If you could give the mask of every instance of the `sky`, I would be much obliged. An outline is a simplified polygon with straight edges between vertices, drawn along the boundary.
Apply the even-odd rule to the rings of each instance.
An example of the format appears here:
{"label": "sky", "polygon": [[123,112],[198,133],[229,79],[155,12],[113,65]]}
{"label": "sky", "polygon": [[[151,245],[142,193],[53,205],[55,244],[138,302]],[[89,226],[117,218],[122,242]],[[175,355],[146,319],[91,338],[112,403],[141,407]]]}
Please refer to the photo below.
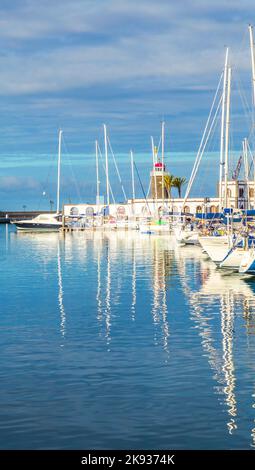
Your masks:
{"label": "sky", "polygon": [[[108,125],[116,146],[123,151],[132,147],[142,150],[146,150],[151,134],[157,134],[162,118],[166,121],[169,141],[174,151],[192,151],[197,147],[224,62],[224,49],[227,44],[231,48],[232,60],[246,77],[246,92],[250,79],[249,41],[247,25],[253,21],[254,0],[216,0],[212,1],[202,0],[53,0],[0,0],[0,95],[1,111],[0,152],[24,150],[47,151],[54,142],[59,126],[63,128],[72,151],[92,150],[95,139],[101,135],[102,122]],[[236,114],[241,113],[237,106]]]}
{"label": "sky", "polygon": [[231,118],[234,150],[240,149],[241,139],[250,131],[244,101],[251,107],[251,73],[248,28],[248,24],[255,22],[253,0],[127,0],[0,0],[0,155],[35,153],[55,153],[57,148],[57,133],[61,126],[70,153],[93,153],[95,139],[102,139],[102,123],[107,124],[114,149],[120,152],[149,152],[151,135],[158,137],[162,120],[166,121],[166,150],[170,152],[196,152],[224,62],[225,47],[229,45],[235,80]]}

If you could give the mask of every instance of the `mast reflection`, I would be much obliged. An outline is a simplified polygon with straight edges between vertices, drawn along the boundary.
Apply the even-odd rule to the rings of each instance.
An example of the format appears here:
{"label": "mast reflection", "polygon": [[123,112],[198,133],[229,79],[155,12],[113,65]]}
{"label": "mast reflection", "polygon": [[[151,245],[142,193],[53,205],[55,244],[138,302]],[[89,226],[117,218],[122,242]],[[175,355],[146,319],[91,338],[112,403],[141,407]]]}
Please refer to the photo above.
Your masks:
{"label": "mast reflection", "polygon": [[[163,338],[163,348],[169,355],[169,337],[170,333],[169,330],[167,300],[167,276],[170,272],[169,268],[171,264],[172,260],[168,250],[165,249],[164,240],[158,237],[153,239],[153,262],[152,266],[153,272],[153,280],[152,285],[153,291],[152,314],[153,321],[155,325],[160,324]],[[155,329],[155,344],[158,344],[157,331]]]}
{"label": "mast reflection", "polygon": [[111,337],[111,253],[109,243],[108,241],[107,248],[107,263],[106,284],[106,292],[105,311],[105,315],[106,335],[107,345],[109,346],[110,345]]}
{"label": "mast reflection", "polygon": [[132,294],[131,313],[131,317],[133,321],[135,321],[136,307],[137,294],[136,293],[136,274],[137,276],[136,267],[136,249],[134,240],[132,240]]}
{"label": "mast reflection", "polygon": [[[247,297],[251,296],[252,292],[245,282],[238,277],[232,276],[221,275],[210,262],[206,262],[200,257],[197,258],[198,270],[205,273],[201,278],[201,284],[197,291],[194,292],[194,286],[190,287],[189,283],[191,280],[187,274],[187,267],[191,258],[194,263],[194,254],[187,250],[185,258],[185,249],[179,255],[182,285],[185,293],[192,307],[193,313],[193,318],[199,331],[202,346],[206,354],[210,366],[214,372],[214,377],[218,384],[217,393],[225,395],[225,402],[227,406],[227,412],[230,417],[226,424],[231,435],[237,428],[237,424],[236,420],[237,416],[236,377],[233,349],[233,342],[235,313],[235,303],[242,298],[243,308],[244,308]],[[214,324],[217,319],[216,313],[218,308],[220,315],[221,348],[216,346]]]}
{"label": "mast reflection", "polygon": [[[58,302],[60,314],[60,332],[63,339],[65,338],[66,328],[66,315],[64,306],[63,295],[64,295],[63,288],[62,273],[61,260],[60,239],[58,238],[57,254],[57,258],[58,278]],[[62,348],[65,344],[61,344]]]}
{"label": "mast reflection", "polygon": [[[102,233],[94,232],[92,237],[93,249],[96,254],[97,276],[96,303],[97,315],[97,319],[101,328],[99,335],[104,337],[109,350],[110,350],[109,346],[111,341],[111,252],[108,238]],[[106,257],[104,252],[106,249]],[[106,260],[106,267],[105,264],[105,258]]]}
{"label": "mast reflection", "polygon": [[223,389],[226,396],[226,401],[228,408],[228,412],[231,417],[227,424],[230,435],[237,427],[235,419],[237,415],[237,404],[235,392],[235,382],[236,382],[234,361],[233,352],[233,343],[234,321],[234,295],[231,289],[221,296],[221,326],[222,338],[223,360],[222,368],[225,379],[225,385]]}

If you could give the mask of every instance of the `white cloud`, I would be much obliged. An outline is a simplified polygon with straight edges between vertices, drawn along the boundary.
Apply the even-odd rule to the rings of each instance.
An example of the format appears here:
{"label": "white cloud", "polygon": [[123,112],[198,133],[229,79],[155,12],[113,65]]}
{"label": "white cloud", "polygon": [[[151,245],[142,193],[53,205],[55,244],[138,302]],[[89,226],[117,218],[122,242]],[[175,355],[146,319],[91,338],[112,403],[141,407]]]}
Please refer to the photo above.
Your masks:
{"label": "white cloud", "polygon": [[4,177],[0,177],[0,191],[6,190],[10,191],[10,190],[14,191],[19,190],[26,188],[26,190],[33,190],[37,189],[37,190],[41,187],[39,182],[35,179],[31,177],[27,177],[7,176],[2,176]]}
{"label": "white cloud", "polygon": [[[43,126],[52,126],[54,133],[58,122],[71,122],[76,118],[92,126],[106,118],[115,122],[126,131],[132,119],[138,120],[144,132],[148,121],[152,122],[152,115],[158,117],[167,112],[182,121],[182,128],[190,132],[193,125],[204,122],[204,115],[209,107],[209,101],[217,82],[224,60],[224,45],[228,45],[233,49],[232,60],[235,66],[245,74],[245,87],[250,81],[250,63],[247,24],[254,9],[253,0],[217,0],[213,2],[198,0],[45,0],[39,2],[33,0],[11,1],[12,8],[5,10],[0,4],[0,64],[1,68],[0,81],[1,109],[15,117],[20,131],[28,125],[23,120],[24,113],[43,134]],[[173,122],[173,130],[178,132],[179,123]],[[194,116],[192,125],[189,117],[192,111]],[[0,138],[6,139],[2,130]],[[186,93],[177,94],[178,89]]]}

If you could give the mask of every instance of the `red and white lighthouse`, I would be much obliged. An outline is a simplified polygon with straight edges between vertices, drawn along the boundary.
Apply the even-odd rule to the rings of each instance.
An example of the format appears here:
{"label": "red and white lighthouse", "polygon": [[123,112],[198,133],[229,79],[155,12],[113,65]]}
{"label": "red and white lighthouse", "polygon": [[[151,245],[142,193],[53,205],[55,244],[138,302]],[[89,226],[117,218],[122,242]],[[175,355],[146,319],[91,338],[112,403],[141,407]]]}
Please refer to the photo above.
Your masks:
{"label": "red and white lighthouse", "polygon": [[151,197],[154,199],[166,199],[168,196],[167,191],[165,185],[165,176],[169,175],[169,174],[166,170],[166,166],[159,159],[154,163],[152,171],[150,172],[151,184]]}

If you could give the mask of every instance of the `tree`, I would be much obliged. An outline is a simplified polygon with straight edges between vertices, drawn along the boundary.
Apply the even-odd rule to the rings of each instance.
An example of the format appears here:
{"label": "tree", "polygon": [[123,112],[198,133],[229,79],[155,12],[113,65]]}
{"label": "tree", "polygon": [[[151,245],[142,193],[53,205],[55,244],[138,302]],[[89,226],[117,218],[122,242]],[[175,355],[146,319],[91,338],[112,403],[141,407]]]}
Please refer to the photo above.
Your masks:
{"label": "tree", "polygon": [[176,176],[175,178],[174,175],[169,174],[169,175],[164,176],[164,185],[166,189],[168,196],[168,198],[172,199],[171,198],[171,190],[175,185]]}
{"label": "tree", "polygon": [[175,177],[175,178],[174,182],[173,187],[176,187],[178,191],[178,195],[180,199],[181,198],[181,194],[183,185],[185,185],[187,181],[185,177]]}
{"label": "tree", "polygon": [[50,202],[50,206],[52,212],[53,211],[54,201],[52,200],[48,201]]}

